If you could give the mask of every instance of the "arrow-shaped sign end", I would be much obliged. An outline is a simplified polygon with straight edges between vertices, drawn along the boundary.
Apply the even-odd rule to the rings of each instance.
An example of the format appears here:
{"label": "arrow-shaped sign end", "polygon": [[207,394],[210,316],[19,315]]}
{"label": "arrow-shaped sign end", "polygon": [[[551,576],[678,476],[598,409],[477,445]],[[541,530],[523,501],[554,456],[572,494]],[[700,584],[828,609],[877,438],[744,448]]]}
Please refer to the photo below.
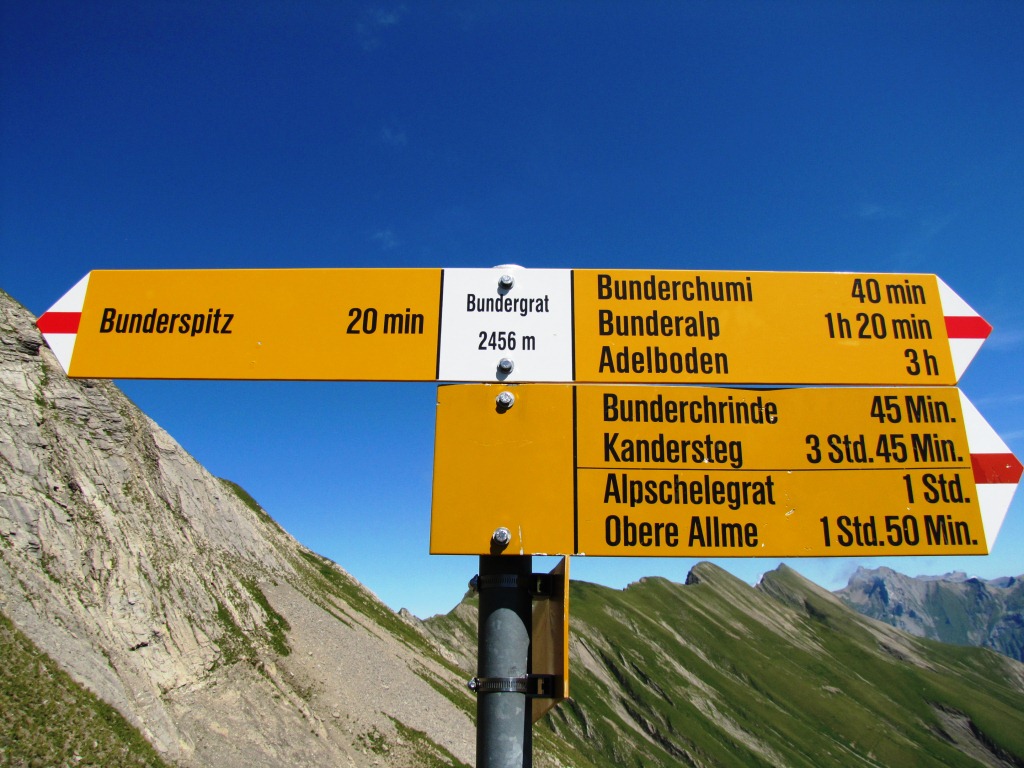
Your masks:
{"label": "arrow-shaped sign end", "polygon": [[992,326],[986,321],[943,281],[936,276],[939,291],[956,379],[960,378],[983,344],[992,331]]}
{"label": "arrow-shaped sign end", "polygon": [[1024,472],[1024,466],[964,394],[960,391],[960,399],[971,451],[971,461],[988,551],[991,552],[1018,485]]}
{"label": "arrow-shaped sign end", "polygon": [[70,373],[70,367],[89,280],[90,273],[85,276],[70,290],[59,299],[53,306],[37,319],[36,325],[66,373]]}
{"label": "arrow-shaped sign end", "polygon": [[971,459],[988,551],[992,551],[997,536],[1007,513],[1024,470],[1020,461],[1011,453],[1000,453],[996,454],[972,454]]}

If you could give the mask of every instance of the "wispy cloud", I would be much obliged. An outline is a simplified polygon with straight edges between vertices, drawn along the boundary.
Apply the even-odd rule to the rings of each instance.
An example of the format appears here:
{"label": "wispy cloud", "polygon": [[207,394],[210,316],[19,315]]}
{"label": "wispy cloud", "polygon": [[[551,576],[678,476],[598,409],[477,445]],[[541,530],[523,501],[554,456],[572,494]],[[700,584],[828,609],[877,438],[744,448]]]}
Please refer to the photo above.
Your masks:
{"label": "wispy cloud", "polygon": [[397,247],[399,243],[395,234],[391,229],[377,230],[370,236],[370,240],[378,243],[383,250],[391,250]]}
{"label": "wispy cloud", "polygon": [[378,6],[369,9],[363,14],[363,18],[356,23],[356,34],[363,49],[369,51],[379,48],[382,43],[381,35],[386,30],[400,24],[407,13],[407,8],[404,4],[393,8],[386,8]]}
{"label": "wispy cloud", "polygon": [[847,216],[885,233],[892,243],[890,257],[893,264],[906,271],[916,270],[929,271],[919,267],[934,251],[933,244],[960,218],[961,212],[936,211],[916,206],[906,207],[894,202],[881,202],[868,199],[852,205]]}
{"label": "wispy cloud", "polygon": [[1014,391],[994,394],[979,398],[971,398],[972,403],[977,407],[1000,408],[1007,408],[1016,406],[1024,403],[1024,394]]}
{"label": "wispy cloud", "polygon": [[999,350],[1016,348],[1024,343],[1024,329],[1012,326],[1008,327],[1001,325],[994,330],[992,334],[986,342],[986,349],[990,350]]}
{"label": "wispy cloud", "polygon": [[904,216],[903,212],[895,206],[881,204],[870,202],[862,202],[856,211],[856,216],[861,219],[872,220],[902,219]]}
{"label": "wispy cloud", "polygon": [[380,139],[385,145],[395,147],[405,147],[408,143],[408,139],[406,133],[399,129],[393,128],[389,126],[385,126],[380,133]]}

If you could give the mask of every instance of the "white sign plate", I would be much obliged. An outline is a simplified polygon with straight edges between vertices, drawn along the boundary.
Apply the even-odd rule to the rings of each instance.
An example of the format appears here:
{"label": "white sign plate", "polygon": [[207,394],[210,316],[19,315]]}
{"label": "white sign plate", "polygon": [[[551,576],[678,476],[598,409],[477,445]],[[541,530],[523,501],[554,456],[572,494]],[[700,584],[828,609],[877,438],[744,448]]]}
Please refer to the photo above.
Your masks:
{"label": "white sign plate", "polygon": [[[573,331],[571,270],[526,270],[512,265],[488,269],[445,269],[444,273],[438,379],[455,381],[559,382],[573,380]],[[503,370],[501,360],[511,361],[512,370]],[[510,286],[500,282],[506,276],[513,280]]]}

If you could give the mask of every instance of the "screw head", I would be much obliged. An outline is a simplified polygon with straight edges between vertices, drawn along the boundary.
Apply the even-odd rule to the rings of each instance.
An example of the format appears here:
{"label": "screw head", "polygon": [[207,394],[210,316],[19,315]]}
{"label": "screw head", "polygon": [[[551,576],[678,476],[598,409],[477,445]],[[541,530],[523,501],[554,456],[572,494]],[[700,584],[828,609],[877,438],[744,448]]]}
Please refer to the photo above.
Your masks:
{"label": "screw head", "polygon": [[513,276],[509,274],[502,274],[499,279],[499,288],[506,290],[511,289],[514,285],[515,281]]}
{"label": "screw head", "polygon": [[514,363],[511,359],[507,358],[502,358],[498,363],[497,367],[499,372],[507,374],[512,372],[514,368]]}
{"label": "screw head", "polygon": [[492,535],[492,541],[499,546],[507,546],[511,541],[511,533],[507,527],[498,527]]}
{"label": "screw head", "polygon": [[515,397],[511,392],[505,391],[499,394],[496,398],[496,402],[498,407],[503,410],[507,410],[513,406],[515,402]]}

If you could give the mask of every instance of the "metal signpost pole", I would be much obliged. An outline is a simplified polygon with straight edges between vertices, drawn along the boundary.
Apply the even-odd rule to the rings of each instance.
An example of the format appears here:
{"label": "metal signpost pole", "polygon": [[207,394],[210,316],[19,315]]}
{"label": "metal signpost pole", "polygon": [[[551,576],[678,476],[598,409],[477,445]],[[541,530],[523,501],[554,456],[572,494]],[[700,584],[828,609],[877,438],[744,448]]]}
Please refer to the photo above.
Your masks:
{"label": "metal signpost pole", "polygon": [[529,586],[532,574],[532,556],[480,556],[479,594],[478,675],[469,685],[477,691],[477,768],[530,768],[532,764],[532,727],[531,704],[528,696],[532,600]]}

